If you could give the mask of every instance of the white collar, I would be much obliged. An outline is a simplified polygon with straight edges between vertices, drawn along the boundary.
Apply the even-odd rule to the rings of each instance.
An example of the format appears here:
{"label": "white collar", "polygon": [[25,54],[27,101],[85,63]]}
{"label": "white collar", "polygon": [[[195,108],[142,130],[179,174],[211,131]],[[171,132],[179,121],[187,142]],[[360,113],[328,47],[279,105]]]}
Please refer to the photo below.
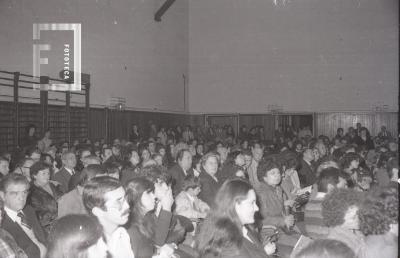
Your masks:
{"label": "white collar", "polygon": [[252,241],[248,234],[248,230],[244,225],[242,228],[243,237],[250,241],[250,242],[254,243],[253,240]]}
{"label": "white collar", "polygon": [[302,159],[310,166],[311,166],[311,162],[307,161],[308,160]]}
{"label": "white collar", "polygon": [[65,171],[66,169],[68,173],[69,172],[72,176],[74,174],[73,170],[70,169],[66,167],[64,167]]}
{"label": "white collar", "polygon": [[17,212],[13,210],[8,208],[9,207],[4,206],[4,209],[5,211],[12,221],[19,223],[21,222],[21,218],[19,217],[18,216],[18,212]]}
{"label": "white collar", "polygon": [[185,193],[190,201],[193,202],[195,201],[195,198],[188,193],[186,191]]}

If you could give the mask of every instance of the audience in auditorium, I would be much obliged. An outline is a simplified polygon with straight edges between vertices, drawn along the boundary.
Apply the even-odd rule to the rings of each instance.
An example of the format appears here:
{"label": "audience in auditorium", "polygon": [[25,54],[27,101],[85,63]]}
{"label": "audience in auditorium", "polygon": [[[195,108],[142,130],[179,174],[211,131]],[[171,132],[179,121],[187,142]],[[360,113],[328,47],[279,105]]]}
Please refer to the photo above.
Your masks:
{"label": "audience in auditorium", "polygon": [[[0,257],[46,257],[46,246],[50,248],[47,257],[58,257],[62,254],[89,257],[100,257],[107,252],[115,257],[155,257],[160,258],[189,257],[268,257],[276,254],[288,258],[301,233],[314,241],[294,257],[314,257],[324,252],[341,257],[370,258],[385,249],[385,258],[397,257],[397,242],[398,144],[384,126],[377,137],[371,137],[367,128],[357,124],[357,129],[350,127],[346,135],[340,127],[331,141],[326,135],[313,136],[309,127],[299,131],[290,126],[280,127],[270,141],[262,126],[242,127],[237,135],[230,125],[205,128],[188,126],[165,127],[150,121],[146,131],[134,124],[128,139],[74,140],[72,146],[67,142],[49,142],[50,135],[39,141],[35,135],[35,126],[29,124],[20,152],[8,152],[0,155],[0,202],[4,201],[0,231]],[[51,240],[48,246],[45,237],[50,231]],[[63,242],[71,250],[60,250]],[[345,242],[350,249],[334,240]],[[82,225],[81,235],[75,235]],[[79,250],[71,246],[81,244]],[[80,224],[87,220],[87,227]]]}

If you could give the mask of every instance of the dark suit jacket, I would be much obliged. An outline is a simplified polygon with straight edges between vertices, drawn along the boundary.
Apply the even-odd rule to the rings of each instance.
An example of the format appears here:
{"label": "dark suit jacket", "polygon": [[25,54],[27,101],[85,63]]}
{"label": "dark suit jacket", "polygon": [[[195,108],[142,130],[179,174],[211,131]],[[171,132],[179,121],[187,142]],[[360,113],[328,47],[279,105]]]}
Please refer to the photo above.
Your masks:
{"label": "dark suit jacket", "polygon": [[312,185],[316,182],[316,177],[312,167],[309,165],[302,159],[301,162],[301,167],[298,172],[299,180],[300,180],[300,184],[302,188],[307,186]]}
{"label": "dark suit jacket", "polygon": [[363,145],[367,146],[368,150],[374,149],[375,147],[373,142],[371,138],[367,138],[365,142],[360,136],[356,136],[354,140],[355,143],[359,146],[363,146]]}
{"label": "dark suit jacket", "polygon": [[[4,217],[2,223],[2,228],[10,233],[16,241],[17,245],[27,254],[29,258],[40,258],[40,250],[28,236],[24,231],[19,224],[15,222],[4,212]],[[30,225],[32,226],[32,229],[37,239],[46,246],[45,236],[44,232],[42,228],[39,223],[34,211],[33,208],[27,205],[23,210],[23,212]]]}
{"label": "dark suit jacket", "polygon": [[60,183],[60,188],[63,193],[67,193],[69,189],[69,182],[72,176],[64,167],[54,175],[54,180],[55,180]]}
{"label": "dark suit jacket", "polygon": [[214,200],[217,193],[219,189],[222,184],[220,181],[216,182],[208,173],[203,170],[200,174],[199,178],[202,188],[202,189],[198,197],[203,201],[207,203],[210,207],[214,207]]}
{"label": "dark suit jacket", "polygon": [[151,224],[154,231],[154,235],[150,238],[141,233],[138,227],[139,226],[132,223],[128,228],[127,231],[130,237],[130,240],[133,251],[136,258],[150,258],[154,255],[155,251],[155,245],[161,246],[165,244],[167,238],[171,223],[172,213],[162,210],[157,218],[151,214],[146,215],[145,220]]}
{"label": "dark suit jacket", "polygon": [[[221,252],[218,258],[265,258],[269,257],[265,252],[263,247],[261,243],[254,233],[253,233],[249,231],[248,234],[249,238],[254,242],[249,241],[247,238],[243,238],[243,242],[240,248],[234,246],[227,248],[222,248]],[[207,254],[200,257],[204,258],[214,258],[218,257],[211,254]]]}
{"label": "dark suit jacket", "polygon": [[[186,176],[185,175],[183,169],[178,165],[180,164],[176,164],[168,170],[168,173],[172,176],[173,180],[173,195],[176,196],[182,191],[183,182]],[[187,175],[192,175],[193,177],[193,170],[191,169],[187,171]]]}
{"label": "dark suit jacket", "polygon": [[31,190],[27,203],[32,206],[35,211],[41,225],[48,234],[53,223],[57,219],[58,211],[57,198],[61,197],[62,193],[60,189],[51,183],[50,182],[50,187],[53,193],[53,196],[49,194],[46,190],[33,184]]}

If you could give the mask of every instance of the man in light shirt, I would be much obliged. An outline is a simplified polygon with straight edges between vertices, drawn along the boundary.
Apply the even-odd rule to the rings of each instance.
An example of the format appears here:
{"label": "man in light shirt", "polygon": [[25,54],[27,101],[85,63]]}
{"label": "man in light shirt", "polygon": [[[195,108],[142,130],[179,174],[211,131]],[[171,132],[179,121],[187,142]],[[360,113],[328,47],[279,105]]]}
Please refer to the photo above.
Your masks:
{"label": "man in light shirt", "polygon": [[46,254],[47,250],[45,245],[46,241],[44,232],[38,221],[35,212],[32,207],[26,205],[26,202],[29,191],[29,182],[24,175],[12,173],[3,178],[0,183],[0,196],[4,201],[4,208],[5,214],[2,223],[2,228],[12,235],[19,247],[27,254],[29,258],[44,258]]}
{"label": "man in light shirt", "polygon": [[103,228],[107,243],[108,250],[113,258],[134,258],[134,254],[130,242],[130,238],[123,225],[127,223],[130,211],[129,206],[125,198],[125,190],[117,179],[106,176],[102,177],[98,177],[91,180],[84,186],[83,193],[83,203],[89,214],[97,217]]}

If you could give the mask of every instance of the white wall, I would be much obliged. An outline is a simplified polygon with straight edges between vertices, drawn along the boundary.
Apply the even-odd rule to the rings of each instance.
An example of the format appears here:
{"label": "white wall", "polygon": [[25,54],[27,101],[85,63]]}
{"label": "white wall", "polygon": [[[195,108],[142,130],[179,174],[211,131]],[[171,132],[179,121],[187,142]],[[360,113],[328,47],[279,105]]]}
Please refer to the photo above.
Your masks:
{"label": "white wall", "polygon": [[[162,18],[162,22],[158,23],[154,21],[154,13],[164,0],[119,0],[115,1],[107,0],[1,0],[0,5],[0,70],[15,71],[32,74],[32,23],[82,23],[82,60],[83,72],[91,74],[92,87],[91,94],[91,104],[106,105],[111,96],[126,98],[128,107],[174,111],[184,111],[183,90],[183,74],[188,74],[188,1],[176,1]],[[61,68],[53,63],[49,66],[41,65],[42,69],[51,77],[57,76]],[[62,42],[62,37],[52,36],[54,41]]]}
{"label": "white wall", "polygon": [[[32,74],[32,24],[50,22],[82,22],[82,56],[83,72],[92,74],[91,104],[106,105],[111,96],[127,98],[127,107],[173,111],[184,111],[183,73],[188,75],[189,87],[188,91],[189,111],[193,113],[260,113],[268,111],[267,106],[273,104],[282,106],[284,111],[348,111],[371,110],[373,106],[387,104],[390,110],[397,111],[398,81],[398,0],[286,0],[286,6],[275,6],[272,0],[206,0],[176,1],[162,19],[162,23],[156,23],[153,18],[154,13],[165,0],[51,0],[2,0],[0,4],[0,69]],[[47,70],[50,76],[58,75],[59,67],[51,66]]]}
{"label": "white wall", "polygon": [[386,104],[390,110],[398,110],[398,0],[287,0],[285,6],[275,6],[272,0],[192,0],[189,5],[189,108],[191,112],[210,113],[254,113],[267,112],[267,106],[272,104],[279,105],[286,111],[349,111],[372,110],[373,106]]}

